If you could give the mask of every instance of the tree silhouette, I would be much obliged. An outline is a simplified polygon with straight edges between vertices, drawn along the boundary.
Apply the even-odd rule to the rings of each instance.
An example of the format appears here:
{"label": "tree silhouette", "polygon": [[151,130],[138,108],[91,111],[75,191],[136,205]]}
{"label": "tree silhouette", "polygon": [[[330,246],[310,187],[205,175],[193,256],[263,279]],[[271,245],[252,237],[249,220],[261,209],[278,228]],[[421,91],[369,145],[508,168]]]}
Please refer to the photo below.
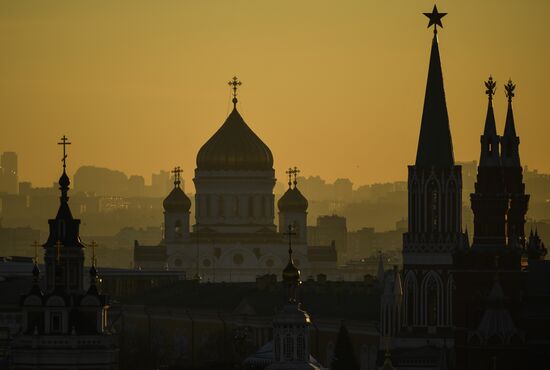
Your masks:
{"label": "tree silhouette", "polygon": [[355,355],[348,331],[344,324],[342,322],[339,332],[337,340],[335,345],[334,354],[331,365],[331,370],[359,370],[359,368]]}

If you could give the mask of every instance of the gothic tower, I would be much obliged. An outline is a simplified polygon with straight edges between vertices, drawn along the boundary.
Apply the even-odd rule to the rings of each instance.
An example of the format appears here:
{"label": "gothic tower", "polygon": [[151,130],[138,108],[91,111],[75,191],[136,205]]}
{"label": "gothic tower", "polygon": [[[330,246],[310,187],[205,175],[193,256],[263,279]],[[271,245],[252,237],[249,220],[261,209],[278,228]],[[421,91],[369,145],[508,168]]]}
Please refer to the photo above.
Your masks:
{"label": "gothic tower", "polygon": [[475,187],[475,193],[471,194],[471,205],[474,215],[474,232],[473,247],[478,248],[504,245],[506,241],[506,215],[508,211],[508,199],[505,188],[499,146],[501,139],[497,134],[493,106],[493,96],[495,91],[496,83],[491,76],[485,84],[488,97],[488,106],[484,129],[481,139],[481,146],[480,159]]}
{"label": "gothic tower", "polygon": [[501,157],[505,187],[509,197],[510,205],[507,216],[507,231],[508,243],[514,246],[517,241],[523,248],[525,245],[525,216],[527,212],[529,199],[529,195],[525,194],[525,186],[523,182],[523,177],[519,151],[520,140],[516,133],[512,104],[512,101],[515,95],[515,86],[510,79],[505,87],[506,95],[508,102],[508,106],[504,131],[501,141],[502,145]]}
{"label": "gothic tower", "polygon": [[415,164],[408,167],[408,230],[403,237],[403,317],[402,324],[403,330],[415,333],[419,336],[423,336],[439,338],[451,329],[452,323],[451,301],[454,284],[451,272],[453,260],[452,254],[461,244],[463,237],[461,230],[461,195],[462,189],[461,166],[455,165],[453,151],[452,141],[446,104],[437,33],[437,26],[442,27],[441,18],[447,13],[438,13],[436,6],[431,13],[424,13],[430,20],[428,25],[434,27],[424,104],[416,160]]}

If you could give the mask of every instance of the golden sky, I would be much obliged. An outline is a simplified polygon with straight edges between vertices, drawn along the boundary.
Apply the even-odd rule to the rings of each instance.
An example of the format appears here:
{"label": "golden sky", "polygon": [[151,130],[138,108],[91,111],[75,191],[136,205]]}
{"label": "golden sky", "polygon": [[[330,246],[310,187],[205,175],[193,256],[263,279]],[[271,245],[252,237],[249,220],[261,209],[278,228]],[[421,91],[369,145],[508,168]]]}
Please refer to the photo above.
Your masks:
{"label": "golden sky", "polygon": [[[278,178],[283,178],[284,167],[297,165],[304,175],[320,175],[330,181],[347,176],[356,184],[406,179],[406,165],[414,163],[427,73],[431,34],[422,12],[431,12],[433,0],[261,0],[79,0],[2,0],[0,10],[0,151],[18,151],[20,162],[20,178],[44,186],[59,178],[60,150],[55,144],[64,133],[72,140],[68,165],[70,175],[79,165],[94,164],[145,176],[148,183],[152,172],[182,165],[187,182],[192,178],[197,150],[222,124],[229,110],[228,80],[235,74],[243,81],[239,106],[245,120],[273,150]],[[479,141],[486,110],[483,82],[491,73],[498,83],[495,107],[498,130],[503,130],[506,102],[502,86],[510,76],[516,81],[515,115],[523,164],[550,173],[550,88],[550,0],[457,0],[436,2],[441,12],[447,12],[439,37],[448,106],[456,160],[478,159]]]}

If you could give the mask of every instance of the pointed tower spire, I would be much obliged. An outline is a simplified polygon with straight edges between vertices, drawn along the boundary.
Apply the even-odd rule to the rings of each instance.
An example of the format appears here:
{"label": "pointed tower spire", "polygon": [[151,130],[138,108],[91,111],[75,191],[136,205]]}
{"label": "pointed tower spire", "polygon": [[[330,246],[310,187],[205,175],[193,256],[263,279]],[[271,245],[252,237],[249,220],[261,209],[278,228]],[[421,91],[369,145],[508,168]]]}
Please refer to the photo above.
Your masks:
{"label": "pointed tower spire", "polygon": [[431,52],[424,103],[419,140],[416,159],[416,166],[445,168],[454,165],[454,159],[452,142],[447,109],[446,104],[443,79],[437,35],[437,25],[442,26],[441,19],[447,13],[439,13],[435,5],[432,13],[423,13],[430,19],[428,27],[434,25],[434,36],[432,42]]}
{"label": "pointed tower spire", "polygon": [[493,106],[493,98],[496,88],[496,83],[490,75],[489,80],[485,82],[486,92],[488,96],[488,106],[483,135],[481,137],[481,143],[480,166],[485,167],[496,167],[500,165],[499,144],[500,137],[497,134]]}
{"label": "pointed tower spire", "polygon": [[516,85],[510,79],[505,86],[505,92],[508,102],[508,106],[504,131],[502,138],[502,163],[504,167],[519,167],[521,164],[519,153],[519,146],[520,140],[516,133],[512,103],[513,97],[514,99]]}
{"label": "pointed tower spire", "polygon": [[292,256],[293,252],[292,247],[292,236],[297,235],[293,230],[292,225],[288,225],[288,231],[284,235],[288,236],[288,240],[289,250],[288,248],[289,260],[287,265],[283,271],[283,281],[287,287],[288,295],[288,303],[297,303],[297,293],[298,287],[301,283],[300,278],[300,273],[299,269],[295,265]]}

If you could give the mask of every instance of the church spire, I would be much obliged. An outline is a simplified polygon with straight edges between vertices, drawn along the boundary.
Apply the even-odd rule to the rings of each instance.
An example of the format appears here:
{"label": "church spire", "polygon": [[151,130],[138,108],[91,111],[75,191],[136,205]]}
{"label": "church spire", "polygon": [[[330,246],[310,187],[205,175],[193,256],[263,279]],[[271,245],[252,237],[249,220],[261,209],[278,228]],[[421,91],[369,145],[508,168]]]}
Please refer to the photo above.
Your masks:
{"label": "church spire", "polygon": [[519,138],[516,133],[513,111],[512,105],[512,101],[515,95],[515,90],[516,86],[510,79],[505,86],[505,92],[508,102],[508,106],[504,131],[502,138],[502,162],[504,167],[517,167],[521,166],[519,154]]}
{"label": "church spire", "polygon": [[434,25],[434,36],[432,42],[431,53],[428,74],[421,125],[416,161],[416,166],[429,167],[449,167],[454,165],[454,159],[452,142],[447,109],[446,105],[444,87],[437,35],[437,26],[442,27],[441,19],[447,13],[438,13],[436,5],[431,13],[423,13],[430,19],[428,27]]}
{"label": "church spire", "polygon": [[288,242],[289,248],[288,250],[289,258],[287,266],[283,269],[283,281],[287,287],[288,297],[288,303],[297,303],[297,293],[298,287],[301,283],[300,278],[300,273],[299,269],[295,265],[292,256],[293,252],[292,247],[292,236],[295,236],[296,234],[293,230],[292,225],[288,224],[288,231],[283,235],[288,236]]}
{"label": "church spire", "polygon": [[495,167],[500,164],[499,147],[499,138],[497,134],[493,106],[493,98],[496,88],[496,83],[490,75],[488,81],[485,82],[486,92],[488,99],[488,106],[483,135],[481,137],[481,143],[480,166]]}

